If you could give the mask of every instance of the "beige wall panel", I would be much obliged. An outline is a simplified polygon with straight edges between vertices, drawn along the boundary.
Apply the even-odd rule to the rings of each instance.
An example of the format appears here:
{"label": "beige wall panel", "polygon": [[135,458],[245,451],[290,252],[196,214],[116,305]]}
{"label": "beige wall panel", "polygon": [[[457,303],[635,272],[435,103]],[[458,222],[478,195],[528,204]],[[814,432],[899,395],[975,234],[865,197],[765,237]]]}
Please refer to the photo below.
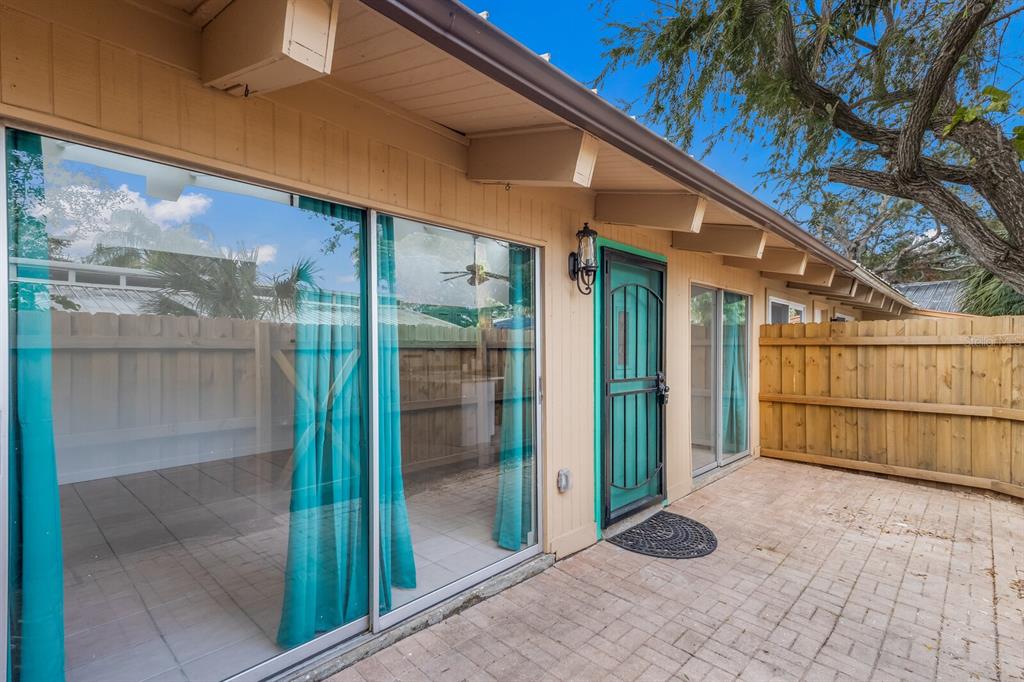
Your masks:
{"label": "beige wall panel", "polygon": [[20,12],[4,10],[0,17],[0,49],[2,53],[0,64],[2,71],[2,95],[4,102],[38,111],[51,112],[53,107],[52,94],[51,24]]}
{"label": "beige wall panel", "polygon": [[210,91],[195,83],[185,81],[181,85],[181,145],[184,150],[203,155],[215,149],[218,136],[216,110],[218,98]]}
{"label": "beige wall panel", "polygon": [[139,57],[134,53],[116,46],[104,43],[100,45],[100,61],[99,66],[100,128],[129,136],[138,136],[140,127],[139,108]]}
{"label": "beige wall panel", "polygon": [[415,211],[422,211],[426,209],[425,194],[425,159],[418,155],[409,153],[407,161],[407,204],[409,208]]}
{"label": "beige wall panel", "polygon": [[326,124],[324,120],[306,113],[301,114],[301,178],[303,182],[323,186],[325,182]]}
{"label": "beige wall panel", "polygon": [[437,162],[427,159],[424,163],[424,209],[426,213],[433,215],[441,215],[441,180],[442,171],[441,167]]}
{"label": "beige wall panel", "polygon": [[54,90],[53,94],[54,114],[91,125],[98,125],[100,114],[98,81],[99,77],[99,40],[58,26],[53,28]]}
{"label": "beige wall panel", "polygon": [[159,4],[153,3],[151,8],[144,7],[143,3],[125,2],[118,0],[2,0],[4,6],[30,13],[44,20],[108,42],[121,44],[125,47],[150,55],[160,61],[198,73],[201,30],[185,18],[175,19],[171,11],[163,13]]}
{"label": "beige wall panel", "polygon": [[408,203],[409,183],[409,155],[405,150],[389,145],[388,150],[387,182],[388,192],[387,201],[393,205],[407,207]]}
{"label": "beige wall panel", "polygon": [[145,58],[141,63],[141,134],[144,140],[178,149],[181,139],[181,121],[179,115],[180,74],[177,70]]}
{"label": "beige wall panel", "polygon": [[344,192],[349,191],[349,157],[347,135],[346,131],[335,125],[329,123],[326,129],[325,174],[325,181],[328,186],[335,187]]}
{"label": "beige wall panel", "polygon": [[312,82],[265,95],[268,99],[286,104],[330,121],[345,128],[379,140],[385,140],[390,144],[458,168],[465,168],[468,142],[456,134],[433,123],[396,111],[389,104],[367,101],[367,96],[349,92],[322,82]]}
{"label": "beige wall panel", "polygon": [[457,179],[457,173],[454,169],[447,167],[441,167],[440,172],[440,179],[439,206],[438,215],[445,218],[454,219],[456,215],[456,207],[457,199],[456,195]]}
{"label": "beige wall panel", "polygon": [[245,162],[248,167],[271,174],[274,169],[274,106],[271,102],[256,98],[244,99],[245,151]]}
{"label": "beige wall panel", "polygon": [[299,111],[279,104],[274,104],[274,170],[276,174],[292,179],[299,179],[301,175],[301,115]]}
{"label": "beige wall panel", "polygon": [[388,198],[388,177],[389,145],[383,142],[371,141],[369,145],[369,198],[377,202],[386,202]]}
{"label": "beige wall panel", "polygon": [[366,197],[369,193],[369,140],[363,135],[349,130],[348,137],[349,171],[349,190],[352,195]]}
{"label": "beige wall panel", "polygon": [[222,97],[211,91],[207,90],[208,96],[214,100],[215,124],[214,144],[215,156],[219,159],[236,164],[245,164],[245,113],[244,100],[228,97]]}

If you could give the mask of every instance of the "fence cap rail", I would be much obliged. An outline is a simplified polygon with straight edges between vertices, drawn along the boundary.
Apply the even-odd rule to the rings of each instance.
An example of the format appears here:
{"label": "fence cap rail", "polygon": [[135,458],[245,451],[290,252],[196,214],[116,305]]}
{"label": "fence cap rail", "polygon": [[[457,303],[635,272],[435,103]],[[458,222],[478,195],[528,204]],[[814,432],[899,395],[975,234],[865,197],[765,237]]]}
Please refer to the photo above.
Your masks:
{"label": "fence cap rail", "polygon": [[1014,333],[1000,334],[897,336],[812,336],[790,337],[760,336],[760,344],[767,346],[932,346],[954,346],[958,345],[973,346],[1017,345],[1024,344],[1024,334]]}

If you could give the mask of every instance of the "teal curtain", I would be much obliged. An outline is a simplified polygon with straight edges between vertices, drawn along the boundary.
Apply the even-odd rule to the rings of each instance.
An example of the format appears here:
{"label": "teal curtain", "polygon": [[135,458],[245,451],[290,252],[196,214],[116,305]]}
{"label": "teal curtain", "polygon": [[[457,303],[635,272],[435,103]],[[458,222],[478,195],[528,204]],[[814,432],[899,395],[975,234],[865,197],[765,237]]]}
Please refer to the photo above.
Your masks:
{"label": "teal curtain", "polygon": [[748,398],[747,355],[748,301],[746,296],[730,292],[724,292],[723,311],[722,449],[725,454],[737,454],[748,448]]}
{"label": "teal curtain", "polygon": [[392,606],[391,586],[410,589],[416,587],[416,571],[402,476],[401,416],[397,285],[395,259],[394,220],[391,216],[381,215],[378,220],[379,373],[378,379],[379,421],[380,575],[380,612],[388,612]]}
{"label": "teal curtain", "polygon": [[[12,283],[10,297],[13,346],[11,350],[12,383],[11,396],[9,491],[9,648],[11,663],[8,674],[25,681],[61,680],[64,676],[63,579],[59,492],[57,482],[52,409],[52,344],[48,289],[44,284]],[[45,260],[49,258],[48,237],[41,207],[45,197],[41,140],[38,135],[11,130],[7,133],[8,203],[10,254],[21,258]],[[19,266],[19,273],[28,275],[26,266]]]}
{"label": "teal curtain", "polygon": [[528,536],[533,527],[534,482],[533,393],[533,352],[528,343],[532,336],[533,270],[532,249],[512,244],[509,248],[509,301],[512,312],[505,355],[505,361],[498,480],[498,496],[492,537],[503,549],[518,550],[530,541]]}
{"label": "teal curtain", "polygon": [[[366,372],[361,352],[366,332],[355,296],[320,290],[311,282],[304,282],[296,296],[294,442],[289,538],[284,595],[278,641],[283,648],[295,646],[368,613],[368,520]],[[316,200],[300,199],[300,207],[337,219],[335,229],[355,232],[362,225],[363,211]]]}

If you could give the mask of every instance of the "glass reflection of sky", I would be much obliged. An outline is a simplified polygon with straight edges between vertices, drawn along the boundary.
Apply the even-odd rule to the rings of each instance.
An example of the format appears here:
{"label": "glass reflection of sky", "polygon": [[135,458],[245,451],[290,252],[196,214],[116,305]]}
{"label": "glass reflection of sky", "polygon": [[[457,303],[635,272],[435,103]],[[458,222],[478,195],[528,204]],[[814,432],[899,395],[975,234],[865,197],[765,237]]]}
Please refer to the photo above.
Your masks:
{"label": "glass reflection of sky", "polygon": [[[74,189],[75,183],[92,185],[92,205],[102,205],[104,200],[124,205],[125,197],[138,198],[133,208],[124,209],[138,214],[137,221],[158,225],[163,235],[162,243],[153,249],[211,255],[259,250],[259,270],[266,275],[284,273],[303,258],[314,260],[317,268],[317,281],[320,286],[337,291],[359,292],[359,280],[354,255],[358,239],[358,225],[351,224],[353,234],[341,237],[333,253],[324,253],[324,242],[333,233],[332,219],[317,213],[303,210],[281,203],[243,194],[247,186],[233,181],[241,193],[187,185],[175,203],[147,195],[145,176],[78,161],[63,160],[56,164],[47,164],[47,202],[56,201],[60,189]],[[85,258],[101,240],[92,230],[103,226],[90,226],[78,242],[67,250],[75,262]],[[48,225],[53,236],[65,236],[60,232],[76,228],[74,224]],[[158,170],[162,166],[145,162]],[[154,220],[154,214],[164,219]]]}

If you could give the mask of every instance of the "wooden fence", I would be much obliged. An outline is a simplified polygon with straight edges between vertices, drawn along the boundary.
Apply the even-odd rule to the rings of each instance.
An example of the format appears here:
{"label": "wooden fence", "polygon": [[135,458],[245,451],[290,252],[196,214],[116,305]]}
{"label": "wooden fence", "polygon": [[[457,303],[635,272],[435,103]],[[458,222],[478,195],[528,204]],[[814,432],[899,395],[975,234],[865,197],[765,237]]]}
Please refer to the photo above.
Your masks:
{"label": "wooden fence", "polygon": [[[291,449],[293,435],[295,325],[238,319],[58,312],[51,314],[53,361],[53,412],[59,476],[62,483],[101,478],[173,466]],[[416,325],[399,325],[403,455],[403,470],[412,472],[473,459],[492,459],[500,418],[508,330]]]}
{"label": "wooden fence", "polygon": [[933,319],[808,324],[763,325],[760,338],[760,419],[762,455],[773,457],[984,488],[1024,498],[1024,317]]}

